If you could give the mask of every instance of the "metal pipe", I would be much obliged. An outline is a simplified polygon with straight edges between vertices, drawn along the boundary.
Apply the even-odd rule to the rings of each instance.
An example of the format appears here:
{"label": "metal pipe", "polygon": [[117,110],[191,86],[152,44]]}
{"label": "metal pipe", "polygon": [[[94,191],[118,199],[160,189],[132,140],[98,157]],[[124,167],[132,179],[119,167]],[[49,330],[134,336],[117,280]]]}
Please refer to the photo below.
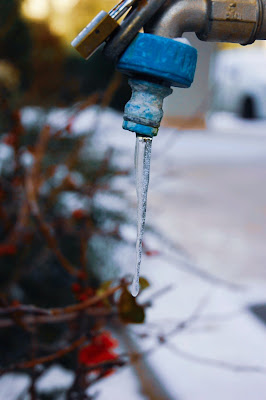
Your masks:
{"label": "metal pipe", "polygon": [[181,37],[184,32],[199,32],[204,29],[208,18],[208,0],[178,0],[176,1],[167,1],[161,10],[149,22],[145,27],[145,32],[151,33],[160,36],[172,38]]}
{"label": "metal pipe", "polygon": [[258,39],[261,40],[266,40],[266,0],[173,0],[168,0],[160,11],[156,13],[145,27],[145,31],[151,33],[162,36],[173,38],[182,36],[184,32],[195,32],[200,39],[206,41],[229,42],[234,42],[242,44],[249,44]]}
{"label": "metal pipe", "polygon": [[149,0],[136,2],[136,6],[132,6],[132,10],[123,22],[121,26],[109,40],[104,50],[105,55],[116,62],[143,26],[145,31],[160,36],[171,38],[181,37],[186,32],[195,32],[200,40],[222,42],[233,42],[243,44],[249,44],[257,40],[266,40],[266,0]]}
{"label": "metal pipe", "polygon": [[253,43],[258,38],[257,33],[260,29],[264,11],[263,6],[263,0],[234,0],[236,1],[228,0],[210,0],[210,12],[208,18],[208,22],[203,31],[197,33],[198,39],[209,41],[238,43],[244,45]]}
{"label": "metal pipe", "polygon": [[260,25],[258,28],[257,34],[256,35],[256,39],[261,40],[266,40],[266,0],[262,0],[261,3],[261,20]]}

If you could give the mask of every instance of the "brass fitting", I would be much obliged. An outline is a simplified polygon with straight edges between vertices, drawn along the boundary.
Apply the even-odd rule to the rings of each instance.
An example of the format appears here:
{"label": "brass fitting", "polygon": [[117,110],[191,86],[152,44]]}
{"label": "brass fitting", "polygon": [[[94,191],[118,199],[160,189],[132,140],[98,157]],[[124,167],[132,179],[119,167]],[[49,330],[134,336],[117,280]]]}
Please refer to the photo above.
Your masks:
{"label": "brass fitting", "polygon": [[172,38],[179,37],[186,32],[195,32],[199,39],[206,41],[225,42],[239,43],[243,45],[253,43],[256,39],[266,40],[266,0],[171,0],[167,0],[164,5],[154,16],[145,27],[146,32]]}
{"label": "brass fitting", "polygon": [[238,43],[244,45],[253,43],[256,38],[256,36],[261,24],[264,11],[262,0],[212,0],[209,5],[208,22],[205,26],[205,29],[201,32],[197,33],[197,35],[201,40]]}

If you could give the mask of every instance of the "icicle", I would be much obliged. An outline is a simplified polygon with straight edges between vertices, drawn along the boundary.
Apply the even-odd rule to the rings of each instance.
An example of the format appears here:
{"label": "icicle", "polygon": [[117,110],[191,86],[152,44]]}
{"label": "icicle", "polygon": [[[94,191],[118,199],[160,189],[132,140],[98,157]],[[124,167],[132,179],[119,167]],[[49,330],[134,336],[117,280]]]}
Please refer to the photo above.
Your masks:
{"label": "icicle", "polygon": [[136,297],[139,292],[139,281],[140,269],[142,254],[142,244],[145,226],[146,215],[147,201],[147,197],[149,182],[152,142],[152,138],[137,136],[136,140],[135,159],[136,181],[137,200],[138,204],[137,209],[137,231],[136,254],[136,267],[131,289],[132,296]]}

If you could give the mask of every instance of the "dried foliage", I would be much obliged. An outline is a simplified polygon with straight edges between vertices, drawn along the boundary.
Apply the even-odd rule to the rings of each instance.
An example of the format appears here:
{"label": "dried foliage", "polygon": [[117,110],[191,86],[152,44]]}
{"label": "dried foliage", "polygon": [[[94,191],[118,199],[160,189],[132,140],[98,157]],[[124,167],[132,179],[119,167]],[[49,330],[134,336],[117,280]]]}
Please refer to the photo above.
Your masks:
{"label": "dried foliage", "polygon": [[[19,111],[12,109],[4,88],[1,97],[1,115],[5,117],[5,128],[0,137],[1,151],[9,151],[11,155],[7,168],[2,164],[0,180],[0,215],[1,219],[0,242],[1,285],[0,302],[1,373],[24,370],[32,376],[30,392],[32,400],[36,398],[35,381],[54,361],[59,362],[75,371],[76,378],[67,395],[69,399],[86,398],[85,392],[92,384],[108,375],[116,368],[123,366],[126,361],[115,350],[118,344],[108,331],[110,321],[115,320],[122,324],[134,322],[143,323],[145,316],[145,306],[139,305],[128,292],[128,279],[103,282],[100,273],[95,274],[95,263],[99,255],[89,244],[96,235],[99,241],[111,238],[121,242],[119,223],[127,217],[99,207],[95,198],[101,192],[109,192],[111,178],[118,175],[127,175],[128,171],[116,170],[111,166],[112,151],[107,151],[101,160],[90,152],[88,157],[82,156],[84,149],[93,145],[93,130],[82,136],[77,137],[72,134],[72,125],[79,111],[97,102],[100,109],[108,104],[120,81],[116,75],[103,97],[94,96],[73,108],[66,126],[59,130],[47,125],[29,131],[23,127]],[[71,212],[65,212],[59,198],[67,191],[80,197],[86,206],[74,208]],[[63,165],[65,174],[57,181],[58,171]],[[148,281],[142,280],[143,289],[148,286]]]}

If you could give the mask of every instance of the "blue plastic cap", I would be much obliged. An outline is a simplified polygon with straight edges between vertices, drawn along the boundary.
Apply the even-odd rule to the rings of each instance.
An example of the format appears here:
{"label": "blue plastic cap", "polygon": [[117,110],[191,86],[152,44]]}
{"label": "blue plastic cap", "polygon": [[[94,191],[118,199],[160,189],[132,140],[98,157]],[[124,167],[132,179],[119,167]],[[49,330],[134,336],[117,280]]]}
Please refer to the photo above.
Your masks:
{"label": "blue plastic cap", "polygon": [[123,123],[123,129],[126,130],[136,133],[138,135],[152,138],[158,134],[159,128],[157,128],[130,121],[124,120]]}
{"label": "blue plastic cap", "polygon": [[145,33],[139,33],[135,39],[130,45],[121,57],[117,65],[117,69],[129,75],[135,75],[137,74],[155,78],[165,83],[170,86],[186,88],[190,87],[194,79],[197,61],[197,50],[193,47],[175,40]]}

